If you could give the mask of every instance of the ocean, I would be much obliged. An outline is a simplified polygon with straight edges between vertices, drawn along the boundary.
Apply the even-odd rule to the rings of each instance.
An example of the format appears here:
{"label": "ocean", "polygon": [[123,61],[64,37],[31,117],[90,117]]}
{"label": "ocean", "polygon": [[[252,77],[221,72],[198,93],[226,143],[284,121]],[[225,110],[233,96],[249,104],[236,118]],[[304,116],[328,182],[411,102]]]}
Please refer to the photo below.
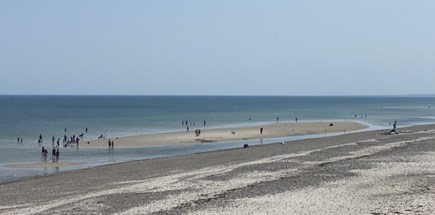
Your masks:
{"label": "ocean", "polygon": [[[113,137],[186,130],[181,121],[192,122],[191,129],[202,128],[204,119],[208,128],[233,127],[275,122],[278,116],[281,121],[292,121],[296,118],[300,121],[322,121],[335,120],[356,121],[369,125],[371,129],[389,128],[392,121],[396,120],[399,127],[414,125],[435,123],[435,97],[400,97],[340,96],[336,97],[328,96],[174,96],[6,96],[0,96],[0,181],[14,180],[22,177],[45,174],[112,163],[134,160],[188,154],[229,148],[240,147],[242,141],[230,141],[222,143],[146,147],[137,149],[129,148],[116,148],[113,152],[106,149],[61,149],[61,160],[83,162],[82,166],[36,169],[18,169],[5,167],[4,165],[17,163],[41,161],[40,146],[37,142],[40,134],[43,138],[42,146],[51,147],[51,137],[62,138],[66,128],[68,136],[84,133],[84,139],[95,139],[102,134],[108,137]],[[316,135],[301,137],[292,137],[264,140],[263,143],[267,143],[300,138],[315,137]],[[259,144],[259,140],[249,140],[249,144]],[[23,139],[23,143],[17,143],[17,138]]]}

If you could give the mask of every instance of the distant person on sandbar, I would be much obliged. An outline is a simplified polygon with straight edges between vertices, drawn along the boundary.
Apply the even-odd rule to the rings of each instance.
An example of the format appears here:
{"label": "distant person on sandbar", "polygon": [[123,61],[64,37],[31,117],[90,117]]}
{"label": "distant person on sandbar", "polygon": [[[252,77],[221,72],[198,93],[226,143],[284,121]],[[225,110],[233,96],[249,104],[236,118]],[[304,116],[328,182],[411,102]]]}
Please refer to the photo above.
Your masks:
{"label": "distant person on sandbar", "polygon": [[85,131],[85,133],[88,133],[88,128],[86,128]]}
{"label": "distant person on sandbar", "polygon": [[298,122],[298,118],[296,116],[295,120],[296,124]]}
{"label": "distant person on sandbar", "polygon": [[204,126],[206,126],[206,121],[204,119]]}
{"label": "distant person on sandbar", "polygon": [[263,127],[260,128],[260,133],[263,134]]}
{"label": "distant person on sandbar", "polygon": [[279,117],[275,118],[277,119],[277,122],[279,122]]}

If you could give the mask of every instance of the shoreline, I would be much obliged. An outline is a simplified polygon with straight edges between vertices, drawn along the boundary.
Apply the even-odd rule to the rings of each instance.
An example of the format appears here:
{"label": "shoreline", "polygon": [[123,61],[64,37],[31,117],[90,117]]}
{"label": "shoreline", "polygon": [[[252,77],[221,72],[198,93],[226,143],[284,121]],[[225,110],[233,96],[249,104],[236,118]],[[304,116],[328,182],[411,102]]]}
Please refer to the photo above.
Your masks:
{"label": "shoreline", "polygon": [[[288,208],[294,213],[301,213],[303,209],[310,205],[308,213],[328,213],[339,208],[341,213],[388,213],[392,210],[405,211],[402,205],[408,196],[414,200],[435,198],[427,193],[416,190],[412,186],[414,182],[424,186],[435,187],[424,175],[433,175],[435,147],[432,143],[435,139],[435,124],[399,128],[400,131],[410,131],[392,135],[380,135],[386,130],[355,132],[342,135],[272,144],[252,146],[247,149],[239,148],[200,153],[189,155],[152,159],[105,165],[96,167],[22,179],[15,181],[0,183],[0,213],[14,214],[53,213],[67,214],[72,212],[81,213],[107,213],[130,214],[162,212],[168,214],[191,212],[195,214],[213,213],[218,214],[238,213],[246,214],[253,213],[252,205],[262,205],[261,212],[281,213]],[[418,201],[422,210],[431,214],[434,210],[433,201]],[[63,193],[52,192],[62,186]],[[378,200],[375,197],[384,193],[389,193]],[[324,194],[329,198],[318,199]],[[125,200],[134,204],[124,204]],[[81,207],[84,200],[87,206]],[[25,187],[39,188],[30,190]],[[395,192],[402,196],[398,199]],[[198,202],[194,206],[189,202]],[[141,199],[136,205],[137,197]],[[379,203],[388,201],[386,205]],[[324,174],[330,175],[325,179]],[[46,190],[42,194],[39,190]],[[405,196],[402,191],[408,192]]]}
{"label": "shoreline", "polygon": [[[385,130],[366,131],[334,136],[272,144],[254,146],[247,149],[239,148],[163,158],[125,162],[31,178],[4,183],[0,183],[0,213],[13,214],[55,213],[59,214],[86,213],[146,214],[151,213],[174,214],[186,213],[195,214],[235,214],[270,213],[274,214],[291,213],[328,213],[333,211],[344,214],[353,213],[387,213],[412,211],[416,212],[433,213],[435,196],[429,191],[435,187],[435,181],[430,181],[435,172],[435,147],[432,143],[435,139],[435,125],[421,125],[398,129],[403,133],[392,135],[381,135]],[[427,192],[418,190],[415,186],[430,187]],[[413,208],[416,200],[420,206]],[[56,192],[60,187],[63,192]]]}

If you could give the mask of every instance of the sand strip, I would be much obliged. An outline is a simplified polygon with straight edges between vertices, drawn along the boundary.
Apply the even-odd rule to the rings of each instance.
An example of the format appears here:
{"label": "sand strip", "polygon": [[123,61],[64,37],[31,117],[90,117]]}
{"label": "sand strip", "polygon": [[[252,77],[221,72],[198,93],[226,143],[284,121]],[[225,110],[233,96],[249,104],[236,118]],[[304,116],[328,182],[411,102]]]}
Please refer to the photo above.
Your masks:
{"label": "sand strip", "polygon": [[[297,135],[318,134],[322,133],[341,132],[353,131],[365,128],[368,126],[354,122],[332,122],[309,122],[287,123],[276,123],[254,126],[231,128],[207,129],[205,126],[200,128],[201,132],[198,137],[195,133],[195,129],[190,129],[190,131],[180,132],[174,132],[142,135],[114,138],[109,139],[115,142],[115,147],[135,147],[155,145],[162,145],[185,144],[238,140],[258,139],[263,138],[284,137]],[[84,141],[81,145],[81,147],[108,147],[108,139],[99,139],[101,140]],[[263,128],[263,133],[260,133],[260,128]]]}

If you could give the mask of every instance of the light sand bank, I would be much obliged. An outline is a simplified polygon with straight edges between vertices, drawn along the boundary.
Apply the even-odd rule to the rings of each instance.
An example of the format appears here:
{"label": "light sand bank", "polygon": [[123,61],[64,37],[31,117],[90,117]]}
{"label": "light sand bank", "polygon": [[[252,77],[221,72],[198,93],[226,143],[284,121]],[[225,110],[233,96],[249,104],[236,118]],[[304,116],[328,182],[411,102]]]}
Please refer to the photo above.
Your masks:
{"label": "light sand bank", "polygon": [[[210,142],[236,140],[254,139],[280,137],[299,135],[315,134],[337,132],[353,131],[368,127],[366,126],[355,122],[300,122],[296,123],[274,123],[256,126],[231,128],[208,129],[205,127],[200,127],[202,133],[198,136],[195,135],[195,128],[193,128],[189,131],[152,134],[114,138],[110,138],[115,142],[115,147],[133,147],[157,145],[189,144],[193,143]],[[99,139],[101,140],[84,141],[80,147],[108,147],[108,139]],[[263,134],[260,133],[261,126],[263,129]]]}

